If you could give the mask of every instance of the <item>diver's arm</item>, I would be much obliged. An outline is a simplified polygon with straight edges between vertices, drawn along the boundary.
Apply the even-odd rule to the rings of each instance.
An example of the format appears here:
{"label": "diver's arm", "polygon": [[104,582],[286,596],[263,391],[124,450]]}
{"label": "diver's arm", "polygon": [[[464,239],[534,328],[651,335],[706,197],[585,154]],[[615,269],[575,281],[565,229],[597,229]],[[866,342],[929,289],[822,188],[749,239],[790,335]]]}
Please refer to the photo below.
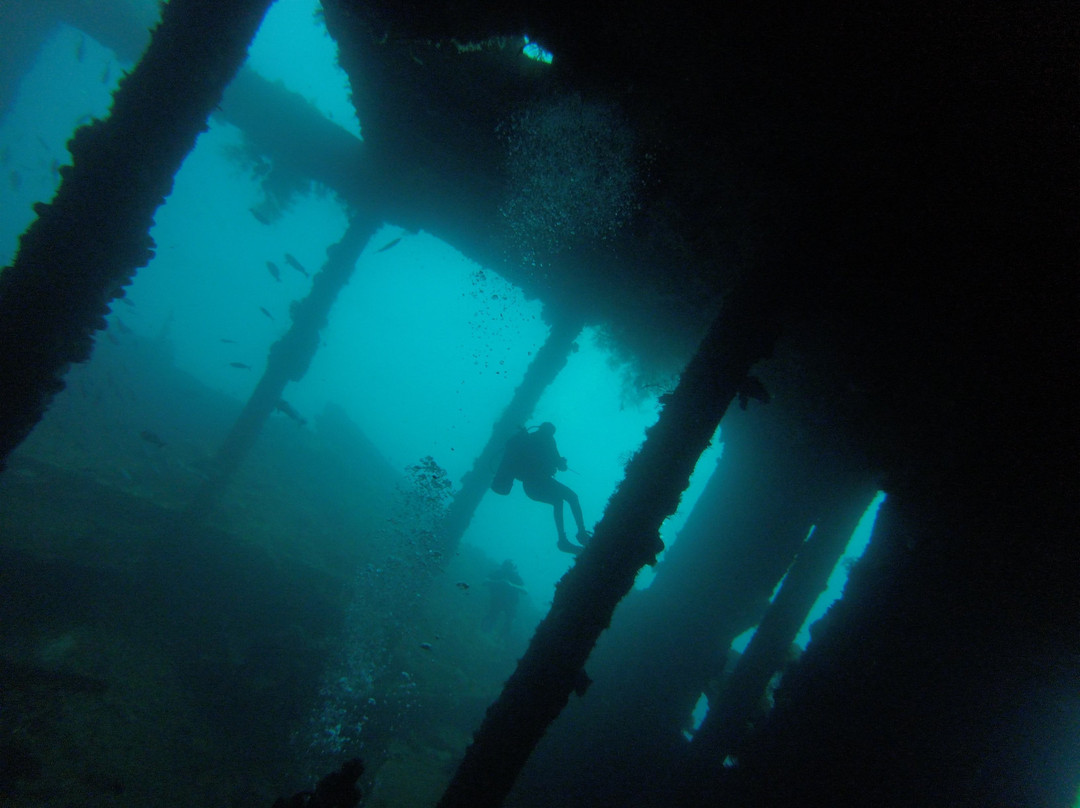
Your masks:
{"label": "diver's arm", "polygon": [[548,446],[547,451],[551,465],[555,468],[562,471],[567,470],[567,462],[566,458],[562,457],[559,452],[554,438],[552,437]]}

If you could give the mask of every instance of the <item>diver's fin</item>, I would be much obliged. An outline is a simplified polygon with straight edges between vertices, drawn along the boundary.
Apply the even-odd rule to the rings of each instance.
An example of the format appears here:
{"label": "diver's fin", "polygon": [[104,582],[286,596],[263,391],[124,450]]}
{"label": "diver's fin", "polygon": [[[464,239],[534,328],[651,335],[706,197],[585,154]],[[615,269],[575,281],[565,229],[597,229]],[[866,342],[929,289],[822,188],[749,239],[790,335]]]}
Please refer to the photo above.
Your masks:
{"label": "diver's fin", "polygon": [[559,550],[568,553],[576,555],[580,553],[584,548],[571,543],[564,537],[560,537],[557,545]]}

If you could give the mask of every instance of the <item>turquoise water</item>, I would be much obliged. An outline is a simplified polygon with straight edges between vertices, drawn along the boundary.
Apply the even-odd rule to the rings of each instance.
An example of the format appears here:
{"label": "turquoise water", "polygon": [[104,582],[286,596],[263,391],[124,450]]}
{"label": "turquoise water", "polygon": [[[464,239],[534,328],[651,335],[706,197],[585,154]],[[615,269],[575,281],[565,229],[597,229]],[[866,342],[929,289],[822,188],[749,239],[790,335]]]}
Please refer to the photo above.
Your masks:
{"label": "turquoise water", "polygon": [[[185,432],[176,416],[192,407],[190,400],[147,395],[161,381],[124,352],[134,343],[163,347],[171,364],[156,371],[183,376],[188,390],[202,389],[219,413],[238,411],[259,379],[269,348],[288,330],[291,304],[306,297],[313,277],[349,224],[345,206],[332,191],[313,183],[298,186],[287,199],[268,199],[264,179],[273,164],[250,152],[239,129],[215,117],[182,167],[155,224],[156,258],[137,274],[123,301],[116,301],[94,357],[70,375],[71,387],[43,425],[44,437],[28,451],[68,444],[72,396],[100,396],[94,385],[104,377],[124,391],[106,399],[111,430],[117,423],[129,444],[112,454],[79,449],[78,471],[141,499],[176,504],[165,491],[176,478],[190,486],[221,434]],[[385,221],[376,232],[330,314],[316,357],[304,378],[286,388],[284,398],[308,424],[295,427],[278,413],[266,432],[296,453],[271,459],[240,479],[227,526],[248,541],[268,540],[271,569],[286,570],[297,560],[325,570],[340,562],[319,543],[352,542],[354,522],[332,535],[303,498],[317,488],[332,490],[331,471],[289,465],[313,444],[311,424],[335,407],[357,426],[389,468],[399,473],[430,457],[456,490],[549,331],[539,302],[430,234]],[[341,648],[318,674],[300,744],[331,754],[349,748],[385,701],[403,712],[449,689],[470,699],[467,720],[457,714],[440,739],[426,738],[385,765],[415,757],[447,767],[511,667],[573,558],[557,549],[550,509],[526,499],[518,486],[509,496],[484,498],[445,577],[401,567],[399,546],[365,564],[346,586]],[[111,93],[129,65],[80,31],[62,26],[47,40],[0,129],[0,262],[10,263],[36,202],[50,200],[59,180],[58,168],[70,160],[64,144],[76,126],[107,114]],[[569,467],[559,478],[579,494],[588,526],[595,525],[659,409],[658,397],[675,382],[658,385],[609,352],[601,327],[583,330],[565,368],[541,398],[528,424],[552,421]],[[310,0],[278,0],[251,50],[249,67],[303,95],[330,120],[358,139],[362,136],[334,50]],[[486,566],[505,559],[516,562],[530,602],[508,644],[477,634]],[[87,650],[96,642],[85,629],[61,627],[37,638],[37,663],[48,666],[107,664]],[[245,684],[264,682],[289,643],[254,650],[224,641],[213,661],[260,672]],[[703,456],[678,511],[663,525],[662,538],[671,545],[723,453],[720,434]],[[373,603],[395,616],[375,639]],[[310,626],[299,621],[283,630],[298,647]],[[871,515],[848,552],[856,558],[870,535]],[[382,525],[397,517],[379,512],[370,528],[388,531],[390,543],[402,537]],[[131,437],[141,432],[161,437],[161,452]],[[842,568],[821,608],[842,591]],[[421,584],[432,586],[430,603],[419,605]],[[654,570],[645,569],[637,585],[648,586]],[[205,689],[213,693],[216,680],[207,673]],[[106,450],[115,433],[101,431]],[[380,750],[400,741],[379,738]]]}
{"label": "turquoise water", "polygon": [[[330,401],[344,408],[396,468],[431,454],[456,483],[468,469],[547,332],[539,307],[498,276],[425,233],[409,233],[386,221],[332,310],[320,350],[305,379],[286,390],[286,399],[310,420]],[[284,261],[287,252],[313,275],[347,226],[345,207],[330,190],[313,185],[291,199],[287,210],[268,227],[250,213],[265,201],[258,172],[236,157],[245,144],[237,128],[214,119],[177,175],[174,190],[155,218],[156,256],[127,289],[128,304],[114,303],[110,326],[154,338],[167,328],[177,367],[209,386],[242,402],[252,390],[270,345],[287,330],[289,305],[306,294],[311,282]],[[50,39],[0,132],[22,184],[9,195],[0,226],[0,256],[9,262],[36,200],[49,200],[58,178],[55,167],[69,160],[64,144],[75,123],[107,114],[111,90],[126,66],[86,35],[66,27]],[[579,492],[590,526],[596,520],[657,411],[656,395],[639,390],[630,368],[616,364],[588,329],[564,372],[544,396],[532,422],[555,421],[560,449],[571,463],[563,481]],[[308,98],[328,118],[359,135],[344,73],[336,65],[336,50],[315,14],[315,2],[283,0],[274,4],[251,49],[248,66]],[[511,498],[485,501],[466,539],[493,555],[518,558],[530,589],[544,603],[571,559],[555,549],[550,514],[518,493]],[[384,254],[376,250],[398,236],[403,240]],[[507,536],[505,524],[519,525],[515,536]],[[277,266],[279,281],[269,272],[268,260]]]}

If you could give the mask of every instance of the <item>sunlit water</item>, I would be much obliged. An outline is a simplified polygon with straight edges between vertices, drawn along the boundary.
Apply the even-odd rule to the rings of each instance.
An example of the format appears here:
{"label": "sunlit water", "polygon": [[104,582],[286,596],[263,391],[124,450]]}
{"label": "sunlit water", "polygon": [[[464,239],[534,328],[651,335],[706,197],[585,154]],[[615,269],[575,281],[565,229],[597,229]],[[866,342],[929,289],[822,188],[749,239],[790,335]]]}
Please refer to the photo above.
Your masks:
{"label": "sunlit water", "polygon": [[[341,406],[396,469],[431,455],[457,485],[487,441],[490,430],[548,333],[539,305],[505,280],[425,232],[412,233],[386,221],[358,261],[353,278],[335,303],[308,375],[285,391],[285,398],[310,421],[329,404]],[[186,161],[153,230],[158,254],[128,288],[128,304],[114,304],[110,327],[170,341],[177,367],[241,403],[252,392],[271,345],[290,327],[289,305],[305,296],[331,245],[341,238],[348,224],[344,207],[331,191],[312,185],[290,198],[280,217],[267,224],[251,213],[265,200],[257,168],[242,160],[243,135],[230,125],[215,120]],[[15,252],[18,236],[33,218],[32,203],[50,199],[59,180],[58,168],[70,159],[63,144],[77,125],[106,114],[112,90],[125,68],[107,49],[66,27],[48,41],[33,72],[25,78],[16,107],[0,124],[0,259],[7,264]],[[591,327],[581,333],[565,370],[545,393],[529,423],[555,422],[559,447],[571,467],[559,477],[579,493],[588,525],[595,524],[658,410],[657,398],[639,391],[630,368],[614,361]],[[278,0],[251,50],[251,67],[306,97],[326,116],[357,136],[362,131],[349,102],[347,80],[335,64],[334,46],[316,17],[314,0]],[[465,538],[495,560],[514,559],[533,600],[543,608],[573,558],[557,550],[550,509],[527,500],[519,486],[508,497],[485,497]],[[664,541],[672,543],[723,451],[719,438],[703,456],[679,511],[663,526]],[[355,686],[339,676],[328,683],[325,723],[341,724],[333,705]],[[874,501],[847,554],[857,558],[866,544],[879,500]],[[841,593],[846,570],[842,564],[808,624]],[[353,674],[370,669],[370,659],[349,659],[341,668]],[[285,260],[286,253],[298,261],[308,277]],[[638,585],[648,585],[652,570],[643,571]]]}

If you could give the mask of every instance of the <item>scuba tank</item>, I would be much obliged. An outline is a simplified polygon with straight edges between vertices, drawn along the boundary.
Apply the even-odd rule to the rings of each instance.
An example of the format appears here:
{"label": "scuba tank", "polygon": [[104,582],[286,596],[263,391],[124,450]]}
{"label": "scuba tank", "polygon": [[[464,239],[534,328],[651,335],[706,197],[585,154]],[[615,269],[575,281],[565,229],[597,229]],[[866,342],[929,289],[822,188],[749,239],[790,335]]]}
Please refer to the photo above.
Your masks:
{"label": "scuba tank", "polygon": [[507,440],[501,460],[490,485],[491,490],[500,495],[508,495],[512,489],[519,468],[521,456],[529,433],[525,427],[521,427],[516,433]]}

